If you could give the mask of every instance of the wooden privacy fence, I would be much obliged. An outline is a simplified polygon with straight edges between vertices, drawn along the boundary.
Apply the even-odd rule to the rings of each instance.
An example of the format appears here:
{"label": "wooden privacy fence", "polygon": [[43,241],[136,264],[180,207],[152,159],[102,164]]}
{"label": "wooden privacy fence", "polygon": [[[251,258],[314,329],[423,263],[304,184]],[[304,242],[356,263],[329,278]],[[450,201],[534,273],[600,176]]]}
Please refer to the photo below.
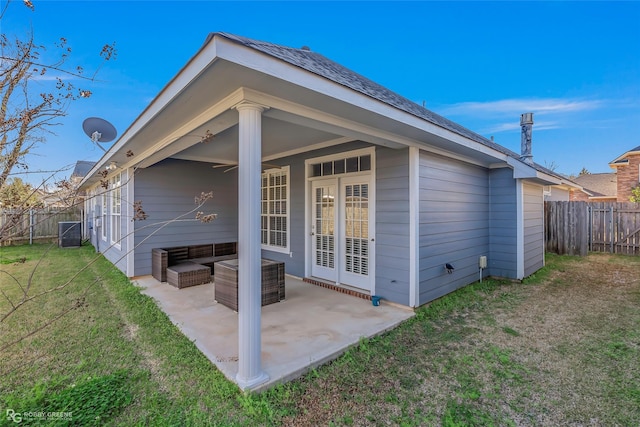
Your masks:
{"label": "wooden privacy fence", "polygon": [[585,256],[590,251],[616,253],[632,255],[640,255],[640,204],[630,203],[600,202],[596,203],[578,202],[545,202],[545,226],[546,250],[560,254],[578,255]]}
{"label": "wooden privacy fence", "polygon": [[36,241],[50,240],[58,238],[58,223],[64,221],[81,221],[82,217],[82,211],[78,208],[50,208],[32,209],[10,209],[0,210],[0,243],[3,245],[9,245],[19,243],[32,243]]}

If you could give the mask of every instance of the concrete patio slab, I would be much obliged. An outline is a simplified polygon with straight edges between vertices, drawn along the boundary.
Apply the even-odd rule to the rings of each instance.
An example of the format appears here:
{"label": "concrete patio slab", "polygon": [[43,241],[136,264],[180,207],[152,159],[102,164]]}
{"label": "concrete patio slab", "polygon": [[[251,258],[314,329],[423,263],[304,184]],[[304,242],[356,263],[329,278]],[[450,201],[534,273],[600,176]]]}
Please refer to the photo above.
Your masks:
{"label": "concrete patio slab", "polygon": [[[412,310],[381,302],[381,306],[373,306],[370,301],[322,288],[291,277],[286,277],[286,300],[262,308],[262,365],[270,380],[256,387],[253,391],[260,391],[278,383],[299,377],[310,369],[336,358],[363,337],[371,337],[393,328],[414,315]],[[235,382],[238,369],[238,313],[214,301],[214,283],[179,289],[159,282],[149,275],[136,280],[143,293],[152,297],[171,320],[218,368],[230,380]]]}

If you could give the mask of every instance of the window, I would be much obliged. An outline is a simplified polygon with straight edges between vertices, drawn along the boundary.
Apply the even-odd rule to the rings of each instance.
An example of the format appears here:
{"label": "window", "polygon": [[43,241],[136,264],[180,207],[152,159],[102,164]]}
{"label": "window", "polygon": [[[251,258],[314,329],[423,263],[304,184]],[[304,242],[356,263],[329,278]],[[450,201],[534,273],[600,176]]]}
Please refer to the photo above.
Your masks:
{"label": "window", "polygon": [[121,237],[121,173],[112,178],[111,185],[112,192],[111,213],[111,243],[119,245]]}
{"label": "window", "polygon": [[102,218],[101,223],[101,234],[102,240],[106,241],[107,235],[106,231],[107,227],[107,217],[108,219],[107,213],[108,207],[107,190],[104,190],[101,197],[102,201],[101,206],[101,214]]}
{"label": "window", "polygon": [[97,190],[93,190],[88,193],[89,212],[91,213],[90,224],[91,233],[94,235],[96,234],[97,210]]}
{"label": "window", "polygon": [[281,249],[285,252],[288,248],[289,208],[289,166],[278,169],[273,169],[266,171],[262,174],[261,185],[261,243],[271,249]]}
{"label": "window", "polygon": [[347,173],[353,173],[371,170],[371,154],[352,157],[320,163],[311,164],[311,176],[315,177],[337,175]]}

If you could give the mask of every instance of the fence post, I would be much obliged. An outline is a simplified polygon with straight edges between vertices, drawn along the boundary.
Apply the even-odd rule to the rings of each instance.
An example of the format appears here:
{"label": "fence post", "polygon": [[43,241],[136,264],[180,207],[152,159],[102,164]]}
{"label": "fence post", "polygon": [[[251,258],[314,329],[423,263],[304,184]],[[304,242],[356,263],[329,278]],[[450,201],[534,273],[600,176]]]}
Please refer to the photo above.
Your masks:
{"label": "fence post", "polygon": [[33,221],[33,208],[30,208],[29,211],[29,245],[32,245],[33,243],[33,230],[34,226]]}
{"label": "fence post", "polygon": [[593,249],[593,210],[591,206],[587,205],[588,219],[588,250],[591,252]]}
{"label": "fence post", "polygon": [[612,205],[610,208],[610,215],[611,213],[610,222],[610,240],[611,238],[610,247],[610,253],[614,253],[615,246],[614,241],[614,208]]}

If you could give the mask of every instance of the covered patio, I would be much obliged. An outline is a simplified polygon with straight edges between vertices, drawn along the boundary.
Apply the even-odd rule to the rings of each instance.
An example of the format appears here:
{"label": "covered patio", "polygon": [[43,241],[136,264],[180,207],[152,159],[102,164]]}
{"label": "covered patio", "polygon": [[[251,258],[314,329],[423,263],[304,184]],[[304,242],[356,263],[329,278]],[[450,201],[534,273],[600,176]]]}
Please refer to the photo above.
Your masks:
{"label": "covered patio", "polygon": [[[262,369],[268,376],[269,380],[248,389],[255,391],[263,390],[275,384],[297,378],[312,368],[336,358],[363,337],[372,337],[391,329],[415,315],[411,309],[384,302],[374,307],[370,301],[313,285],[286,275],[286,300],[262,307],[262,344],[261,351]],[[181,289],[159,282],[149,275],[136,280],[143,293],[153,298],[159,306],[188,338],[208,357],[229,380],[237,383],[238,363],[238,313],[214,301],[214,283]]]}

